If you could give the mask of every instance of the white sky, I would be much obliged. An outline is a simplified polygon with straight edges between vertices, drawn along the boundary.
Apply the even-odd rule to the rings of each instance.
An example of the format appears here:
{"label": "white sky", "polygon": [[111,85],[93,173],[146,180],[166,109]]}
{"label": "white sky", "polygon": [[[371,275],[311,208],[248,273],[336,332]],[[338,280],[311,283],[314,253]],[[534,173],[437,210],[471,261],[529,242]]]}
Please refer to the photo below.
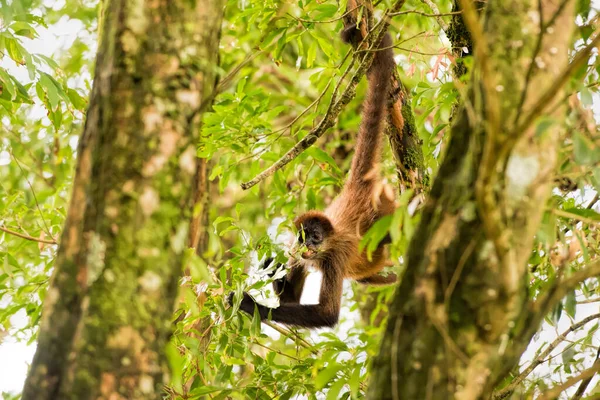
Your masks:
{"label": "white sky", "polygon": [[[16,341],[13,337],[9,336],[4,338],[0,344],[0,392],[20,392],[25,378],[28,366],[35,352],[35,346]],[[32,40],[26,40],[25,46],[31,53],[40,53],[50,57],[55,56],[71,46],[78,37],[91,44],[95,43],[95,38],[91,37],[84,31],[81,23],[76,20],[70,20],[65,17],[56,24],[46,29],[42,27],[38,28],[39,38]],[[559,334],[571,326],[572,322],[564,312],[556,328],[545,324],[524,355],[522,360],[530,360],[541,344],[551,342]],[[302,297],[302,303],[318,303],[318,294],[320,283],[320,275],[312,274],[308,278],[305,292]],[[343,336],[359,317],[357,312],[351,313],[345,306],[342,312],[347,320],[335,329],[338,335]],[[19,68],[10,60],[4,57],[2,66],[8,69],[12,75],[22,82],[28,81],[28,75],[25,68]],[[581,320],[589,315],[600,312],[600,303],[577,305],[576,321]],[[551,372],[545,364],[537,367],[534,374],[543,376]],[[596,117],[600,122],[600,100],[596,95],[593,107]],[[570,335],[568,339],[573,340],[584,335],[587,329],[583,329]],[[14,317],[13,324],[17,327],[23,323],[24,319],[22,314]],[[552,353],[557,354],[570,342],[566,341]],[[346,281],[344,293],[350,293],[350,285]],[[593,388],[599,378],[596,376],[588,388]],[[45,116],[44,108],[40,107],[35,112]],[[266,327],[271,335],[278,336],[277,332]],[[600,343],[600,330],[596,335],[596,343]],[[554,364],[562,362],[560,356],[554,359]],[[595,7],[600,7],[600,0],[594,0]],[[588,191],[584,197],[589,198],[594,195]],[[0,154],[0,167],[2,166],[4,157]],[[586,367],[591,366],[592,360],[590,356]],[[60,6],[59,2],[54,2],[56,7]],[[318,336],[312,335],[317,340]]]}

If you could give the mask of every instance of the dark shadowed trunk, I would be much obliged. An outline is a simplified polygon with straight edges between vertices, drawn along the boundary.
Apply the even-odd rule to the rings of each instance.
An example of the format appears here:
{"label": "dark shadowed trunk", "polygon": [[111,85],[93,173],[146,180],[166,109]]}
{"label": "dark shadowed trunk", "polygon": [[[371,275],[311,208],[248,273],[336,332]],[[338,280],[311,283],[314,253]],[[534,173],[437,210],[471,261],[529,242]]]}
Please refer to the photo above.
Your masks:
{"label": "dark shadowed trunk", "polygon": [[128,2],[120,0],[105,0],[103,26],[96,63],[95,76],[85,127],[79,142],[77,170],[67,220],[62,235],[51,286],[45,299],[37,350],[23,392],[24,400],[113,398],[158,399],[169,376],[164,350],[171,332],[170,322],[182,267],[193,203],[192,187],[197,168],[198,111],[213,86],[222,11],[222,1],[202,1],[164,0]]}

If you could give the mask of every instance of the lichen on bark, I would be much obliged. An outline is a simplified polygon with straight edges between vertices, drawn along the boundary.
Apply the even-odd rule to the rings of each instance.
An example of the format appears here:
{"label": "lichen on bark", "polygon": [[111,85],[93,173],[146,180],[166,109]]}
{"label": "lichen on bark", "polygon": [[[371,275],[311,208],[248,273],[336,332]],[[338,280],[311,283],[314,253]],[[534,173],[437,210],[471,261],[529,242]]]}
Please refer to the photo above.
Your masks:
{"label": "lichen on bark", "polygon": [[71,202],[57,257],[49,296],[44,306],[38,346],[23,392],[23,399],[73,399],[104,398],[159,399],[169,374],[164,352],[171,333],[170,323],[187,240],[188,223],[192,212],[192,184],[196,168],[195,148],[197,140],[198,118],[191,118],[197,113],[205,83],[213,80],[218,36],[223,9],[220,1],[133,1],[109,0],[104,3],[103,26],[95,69],[96,73],[84,130],[79,141],[77,170]]}
{"label": "lichen on bark", "polygon": [[[388,323],[379,354],[374,362],[368,397],[375,399],[412,398],[457,399],[488,399],[494,388],[518,360],[518,354],[506,349],[525,346],[530,337],[521,337],[519,342],[512,342],[515,329],[528,319],[526,265],[531,250],[532,240],[541,216],[542,206],[549,194],[551,173],[558,145],[557,134],[562,126],[556,124],[543,137],[534,135],[534,127],[520,132],[517,116],[533,105],[540,93],[549,88],[568,63],[567,55],[574,22],[572,4],[564,9],[551,32],[546,31],[540,53],[535,55],[539,21],[532,21],[530,11],[538,10],[538,2],[530,0],[512,0],[507,2],[488,2],[484,17],[479,19],[486,37],[473,37],[485,46],[474,52],[475,64],[467,98],[454,119],[449,144],[409,247],[406,259],[406,271],[390,307]],[[544,158],[543,168],[521,188],[524,194],[516,202],[512,192],[514,184],[507,175],[507,167],[514,159]],[[553,58],[553,68],[538,69],[527,79],[528,66],[536,56]],[[546,22],[557,8],[554,2],[542,0]],[[559,117],[563,109],[557,107],[552,111]],[[528,86],[537,88],[535,92],[524,90]],[[495,113],[503,117],[498,120],[491,119]],[[556,48],[550,52],[549,43]]]}

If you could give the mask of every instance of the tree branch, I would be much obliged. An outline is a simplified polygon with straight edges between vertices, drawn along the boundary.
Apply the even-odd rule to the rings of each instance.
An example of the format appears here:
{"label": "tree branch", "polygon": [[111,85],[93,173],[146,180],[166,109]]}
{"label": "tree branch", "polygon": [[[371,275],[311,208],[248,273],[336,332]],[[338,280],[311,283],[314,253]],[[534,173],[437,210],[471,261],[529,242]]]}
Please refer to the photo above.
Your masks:
{"label": "tree branch", "polygon": [[436,20],[444,32],[448,32],[449,25],[441,18],[442,16],[460,14],[463,12],[461,11],[453,12],[444,14],[440,14],[439,10],[433,1],[429,0],[422,0],[422,2],[429,6],[429,8],[436,14],[430,14],[420,13],[421,15],[428,16],[432,16],[436,18]]}
{"label": "tree branch", "polygon": [[[285,166],[313,144],[323,135],[326,130],[333,126],[335,120],[342,110],[355,96],[355,88],[371,63],[373,58],[374,53],[371,51],[366,54],[358,68],[352,77],[350,82],[337,101],[334,97],[326,113],[323,118],[315,128],[310,131],[308,135],[301,140],[277,161],[254,178],[247,182],[241,184],[242,190],[247,190]],[[375,44],[380,43],[389,25],[389,14],[398,11],[404,4],[406,0],[397,0],[391,8],[386,11],[381,20],[380,24],[374,28],[372,32],[376,35]],[[357,59],[363,54],[355,53],[352,59]]]}
{"label": "tree branch", "polygon": [[595,31],[595,38],[583,49],[576,54],[572,61],[557,78],[552,86],[548,88],[526,114],[521,124],[516,127],[516,132],[524,132],[534,121],[549,105],[561,88],[576,70],[582,66],[589,58],[591,52],[600,42],[600,31]]}
{"label": "tree branch", "polygon": [[543,20],[542,4],[538,1],[538,8],[540,23],[540,32],[538,36],[525,79],[525,85],[521,95],[515,118],[514,126],[518,121],[519,117],[528,92],[529,86],[533,73],[534,67],[537,63],[535,61],[541,49],[544,35],[547,29],[552,26],[567,4],[571,0],[563,0],[558,9],[546,24]]}
{"label": "tree branch", "polygon": [[566,339],[567,335],[582,327],[586,324],[595,319],[600,319],[600,312],[589,316],[582,320],[572,325],[555,339],[539,356],[530,363],[528,367],[515,378],[509,385],[495,393],[493,397],[496,400],[504,399],[514,392],[514,391],[536,367],[543,363],[555,348]]}
{"label": "tree branch", "polygon": [[564,391],[570,387],[583,380],[591,379],[600,369],[600,363],[596,363],[591,367],[583,371],[580,375],[568,379],[564,383],[553,388],[547,391],[543,394],[536,399],[538,400],[552,400],[556,398]]}
{"label": "tree branch", "polygon": [[534,313],[539,313],[538,318],[543,318],[549,310],[569,292],[577,287],[580,283],[589,278],[596,276],[600,276],[600,259],[596,259],[596,260],[584,268],[574,273],[566,279],[562,280],[558,279],[551,287],[547,289],[545,297],[544,296],[532,304],[532,309]]}
{"label": "tree branch", "polygon": [[[593,377],[594,376],[590,376],[590,377],[582,381],[580,385],[575,393],[571,399],[572,400],[578,400],[582,399],[583,396]],[[600,366],[600,347],[599,347],[596,355],[596,359],[593,365],[594,366]]]}
{"label": "tree branch", "polygon": [[33,237],[25,234],[20,233],[4,227],[0,226],[0,231],[2,231],[11,235],[31,241],[47,244],[51,244],[55,245],[59,243],[55,240],[46,240],[38,238]]}

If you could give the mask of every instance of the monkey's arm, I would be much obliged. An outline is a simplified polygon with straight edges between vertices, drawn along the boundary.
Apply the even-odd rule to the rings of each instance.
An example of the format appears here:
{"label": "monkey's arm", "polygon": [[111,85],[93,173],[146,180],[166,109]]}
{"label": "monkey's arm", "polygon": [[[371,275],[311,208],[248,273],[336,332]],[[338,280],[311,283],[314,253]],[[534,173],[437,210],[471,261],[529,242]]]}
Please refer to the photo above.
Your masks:
{"label": "monkey's arm", "polygon": [[245,293],[239,308],[250,314],[254,313],[255,306],[257,307],[261,320],[266,320],[271,314],[271,320],[277,322],[287,325],[310,328],[327,327],[331,327],[335,325],[339,318],[340,307],[342,292],[343,277],[341,272],[332,267],[327,268],[323,268],[323,279],[321,285],[319,300],[319,304],[315,305],[305,305],[289,303],[283,303],[277,308],[269,308],[259,304],[249,295]]}
{"label": "monkey's arm", "polygon": [[358,283],[372,285],[387,285],[395,283],[397,280],[397,274],[391,273],[385,276],[377,274],[357,280]]}

